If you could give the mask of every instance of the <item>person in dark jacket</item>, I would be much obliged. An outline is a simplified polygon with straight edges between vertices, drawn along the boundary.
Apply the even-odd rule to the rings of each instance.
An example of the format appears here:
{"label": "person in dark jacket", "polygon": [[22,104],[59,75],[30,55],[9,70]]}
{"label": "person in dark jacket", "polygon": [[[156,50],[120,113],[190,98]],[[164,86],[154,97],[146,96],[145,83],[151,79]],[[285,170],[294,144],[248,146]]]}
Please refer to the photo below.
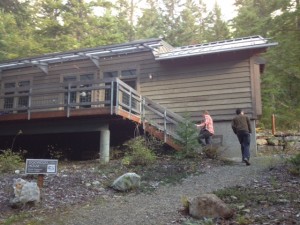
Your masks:
{"label": "person in dark jacket", "polygon": [[236,108],[236,116],[232,121],[232,126],[233,132],[237,135],[239,142],[241,146],[242,157],[243,163],[244,161],[248,167],[250,164],[249,159],[250,161],[250,142],[251,138],[250,135],[252,132],[250,123],[250,119],[245,115],[244,114],[243,110],[238,108],[237,110]]}

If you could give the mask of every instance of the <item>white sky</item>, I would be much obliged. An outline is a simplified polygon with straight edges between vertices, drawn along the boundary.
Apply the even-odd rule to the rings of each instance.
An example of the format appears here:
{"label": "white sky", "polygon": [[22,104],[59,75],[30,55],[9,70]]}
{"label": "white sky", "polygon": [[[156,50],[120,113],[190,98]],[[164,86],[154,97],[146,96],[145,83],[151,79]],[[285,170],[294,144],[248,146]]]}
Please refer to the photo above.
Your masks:
{"label": "white sky", "polygon": [[[223,17],[224,20],[229,20],[233,18],[237,14],[235,11],[235,6],[233,5],[235,1],[236,0],[204,0],[205,5],[206,3],[207,8],[209,11],[212,10],[212,9],[216,1],[221,9],[221,10]],[[99,14],[101,11],[100,16],[102,13],[101,9],[97,8],[96,13],[97,14]],[[92,1],[96,1],[94,0],[84,0],[88,2]],[[143,4],[145,3],[141,3],[139,4]],[[112,1],[114,0],[110,0]]]}
{"label": "white sky", "polygon": [[221,10],[223,17],[224,20],[229,20],[233,18],[236,14],[235,10],[235,6],[233,5],[235,1],[236,0],[204,0],[205,4],[207,5],[207,9],[210,10],[212,9],[215,3],[215,1],[217,2],[221,9]]}

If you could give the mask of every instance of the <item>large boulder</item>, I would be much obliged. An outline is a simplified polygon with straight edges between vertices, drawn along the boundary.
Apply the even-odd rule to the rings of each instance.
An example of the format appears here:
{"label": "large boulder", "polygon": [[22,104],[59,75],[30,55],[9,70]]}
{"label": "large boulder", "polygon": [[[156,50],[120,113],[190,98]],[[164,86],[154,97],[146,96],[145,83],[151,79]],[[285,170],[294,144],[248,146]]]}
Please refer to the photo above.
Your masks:
{"label": "large boulder", "polygon": [[228,207],[224,202],[215,195],[213,194],[204,194],[199,196],[192,199],[189,203],[189,213],[192,217],[200,219],[204,217],[215,218],[223,218],[228,219],[232,217],[233,215],[233,210]]}
{"label": "large boulder", "polygon": [[135,173],[126,173],[119,177],[113,182],[112,187],[113,188],[116,190],[121,191],[127,191],[136,188],[140,187],[140,183],[141,177]]}
{"label": "large boulder", "polygon": [[36,182],[29,182],[20,178],[16,178],[18,179],[14,179],[13,186],[14,192],[14,196],[11,200],[10,198],[10,203],[11,207],[18,207],[23,206],[28,203],[32,203],[34,204],[39,202],[40,200],[40,190]]}

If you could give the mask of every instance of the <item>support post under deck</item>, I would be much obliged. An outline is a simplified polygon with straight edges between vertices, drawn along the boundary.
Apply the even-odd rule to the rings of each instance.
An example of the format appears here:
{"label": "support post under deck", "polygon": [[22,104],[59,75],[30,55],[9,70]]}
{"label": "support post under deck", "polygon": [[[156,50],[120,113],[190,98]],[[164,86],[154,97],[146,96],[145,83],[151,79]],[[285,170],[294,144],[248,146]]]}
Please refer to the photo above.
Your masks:
{"label": "support post under deck", "polygon": [[107,164],[109,161],[109,157],[110,151],[109,153],[110,147],[110,131],[108,130],[101,130],[100,133],[100,162],[104,164]]}

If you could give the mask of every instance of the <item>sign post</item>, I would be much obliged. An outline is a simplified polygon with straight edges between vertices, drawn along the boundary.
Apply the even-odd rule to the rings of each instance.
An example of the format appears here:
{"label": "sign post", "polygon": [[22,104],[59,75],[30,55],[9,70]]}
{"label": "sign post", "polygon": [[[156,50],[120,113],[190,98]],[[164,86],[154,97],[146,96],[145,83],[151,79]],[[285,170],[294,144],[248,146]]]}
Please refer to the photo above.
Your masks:
{"label": "sign post", "polygon": [[57,174],[57,172],[58,160],[48,159],[26,159],[26,163],[25,172],[27,174],[38,174],[38,178],[37,183],[40,189],[41,188],[43,187],[44,177],[45,174]]}

